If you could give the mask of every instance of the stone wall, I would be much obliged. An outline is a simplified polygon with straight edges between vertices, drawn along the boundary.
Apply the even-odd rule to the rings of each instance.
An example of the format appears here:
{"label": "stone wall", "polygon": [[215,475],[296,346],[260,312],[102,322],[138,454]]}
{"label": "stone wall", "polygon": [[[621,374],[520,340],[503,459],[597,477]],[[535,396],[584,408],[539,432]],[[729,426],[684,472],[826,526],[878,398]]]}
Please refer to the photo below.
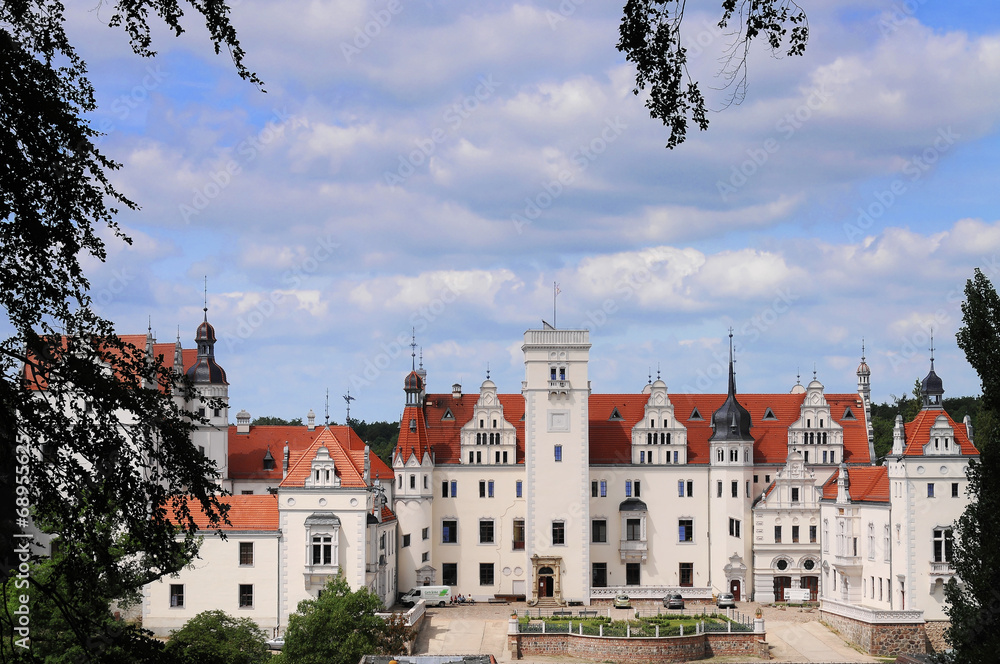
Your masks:
{"label": "stone wall", "polygon": [[873,656],[890,657],[905,654],[924,654],[928,652],[928,639],[924,624],[870,623],[821,610],[822,620],[847,640]]}
{"label": "stone wall", "polygon": [[[657,662],[681,662],[722,655],[759,656],[765,635],[749,633],[713,633],[684,636],[653,638],[624,638],[585,636],[564,633],[556,634],[521,633],[508,635],[508,647],[513,659],[536,656],[566,656],[595,661],[605,661],[626,662],[630,664],[653,664]],[[765,645],[763,652],[768,652]]]}
{"label": "stone wall", "polygon": [[926,624],[926,632],[930,647],[930,652],[939,653],[944,651],[951,647],[945,637],[945,632],[950,626],[950,621],[928,621]]}

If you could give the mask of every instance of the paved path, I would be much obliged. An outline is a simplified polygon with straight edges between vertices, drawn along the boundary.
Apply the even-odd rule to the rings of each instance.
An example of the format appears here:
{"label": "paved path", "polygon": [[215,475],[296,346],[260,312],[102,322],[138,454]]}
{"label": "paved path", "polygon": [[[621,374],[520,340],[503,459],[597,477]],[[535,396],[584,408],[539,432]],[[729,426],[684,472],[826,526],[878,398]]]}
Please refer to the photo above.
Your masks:
{"label": "paved path", "polygon": [[[447,655],[492,654],[501,662],[513,662],[506,648],[507,621],[512,607],[478,605],[470,607],[453,606],[428,609],[423,626],[414,648],[414,654]],[[789,613],[785,615],[768,611],[766,617],[767,640],[771,648],[772,661],[784,662],[837,663],[876,662],[880,660],[861,654],[816,620],[816,616]],[[521,664],[549,664],[575,662],[580,660],[568,657],[538,657],[531,660],[513,660]],[[707,662],[735,662],[737,658],[722,657],[699,661]],[[521,612],[523,604],[516,607]],[[755,659],[742,661],[760,662]]]}

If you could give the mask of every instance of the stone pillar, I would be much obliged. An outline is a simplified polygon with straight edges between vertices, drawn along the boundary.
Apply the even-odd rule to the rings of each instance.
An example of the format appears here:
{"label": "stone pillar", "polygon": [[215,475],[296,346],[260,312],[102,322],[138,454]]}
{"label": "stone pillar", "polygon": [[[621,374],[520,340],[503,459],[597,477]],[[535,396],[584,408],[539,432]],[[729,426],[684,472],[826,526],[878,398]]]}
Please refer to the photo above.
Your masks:
{"label": "stone pillar", "polygon": [[754,634],[765,634],[765,622],[763,618],[754,618]]}

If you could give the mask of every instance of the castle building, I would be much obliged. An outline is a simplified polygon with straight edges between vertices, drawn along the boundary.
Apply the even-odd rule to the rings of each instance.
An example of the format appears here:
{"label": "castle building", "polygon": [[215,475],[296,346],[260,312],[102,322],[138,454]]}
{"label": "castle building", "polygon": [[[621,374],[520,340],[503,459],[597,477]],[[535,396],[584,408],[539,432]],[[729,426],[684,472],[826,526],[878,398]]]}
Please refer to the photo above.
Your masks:
{"label": "castle building", "polygon": [[[806,388],[799,383],[788,393],[742,395],[737,392],[731,354],[727,394],[672,394],[659,377],[634,394],[594,394],[589,379],[590,331],[545,328],[525,331],[523,346],[525,377],[519,394],[503,394],[488,377],[476,394],[466,395],[456,383],[450,393],[428,393],[424,368],[412,371],[404,380],[405,404],[393,466],[397,479],[395,506],[400,531],[399,587],[441,583],[470,596],[523,596],[533,605],[589,604],[625,592],[634,598],[662,598],[668,591],[703,600],[727,590],[744,600],[761,591],[768,598],[793,575],[796,587],[819,593],[819,554],[816,536],[819,486],[841,466],[871,467],[874,456],[870,420],[870,373],[858,368],[858,392],[831,394],[815,378]],[[787,521],[787,540],[775,543],[763,531],[776,527],[778,519]],[[782,561],[795,567],[785,575]],[[793,542],[793,527],[799,530],[799,542]],[[756,573],[766,563],[772,572]]]}
{"label": "castle building", "polygon": [[[228,523],[222,527],[226,540],[217,535],[199,510],[192,510],[205,536],[198,558],[174,576],[162,578],[144,587],[142,607],[143,626],[164,637],[203,610],[220,609],[237,617],[250,617],[269,634],[281,633],[301,600],[316,597],[330,578],[342,573],[352,589],[366,587],[392,606],[398,593],[396,573],[397,525],[391,506],[394,501],[394,474],[348,426],[318,425],[311,410],[304,426],[253,426],[246,410],[236,413],[236,426],[229,425],[227,375],[215,358],[216,333],[206,314],[195,335],[196,349],[183,349],[179,340],[174,344],[157,344],[150,331],[144,339],[149,356],[173,357],[174,372],[191,377],[200,396],[217,400],[207,408],[200,399],[184,405],[209,421],[193,434],[192,444],[215,463],[221,474],[221,486],[234,494],[223,499],[229,506]],[[141,345],[141,337],[123,339]]]}

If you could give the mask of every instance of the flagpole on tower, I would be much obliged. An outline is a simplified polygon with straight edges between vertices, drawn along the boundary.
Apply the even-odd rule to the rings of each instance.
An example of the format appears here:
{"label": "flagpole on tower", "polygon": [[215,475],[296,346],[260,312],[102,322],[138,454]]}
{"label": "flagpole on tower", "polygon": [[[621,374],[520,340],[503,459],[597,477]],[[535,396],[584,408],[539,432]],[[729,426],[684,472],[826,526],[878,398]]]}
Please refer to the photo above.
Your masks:
{"label": "flagpole on tower", "polygon": [[554,280],[553,285],[553,328],[557,328],[556,307],[556,299],[557,295],[561,292],[557,283]]}

